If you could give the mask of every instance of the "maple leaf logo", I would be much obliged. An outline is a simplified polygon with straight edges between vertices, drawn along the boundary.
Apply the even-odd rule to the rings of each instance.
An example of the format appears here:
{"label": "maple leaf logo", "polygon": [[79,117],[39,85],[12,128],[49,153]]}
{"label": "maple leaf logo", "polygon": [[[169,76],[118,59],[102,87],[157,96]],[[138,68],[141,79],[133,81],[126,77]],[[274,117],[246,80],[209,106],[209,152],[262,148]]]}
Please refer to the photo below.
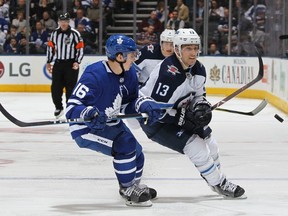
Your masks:
{"label": "maple leaf logo", "polygon": [[113,103],[112,104],[113,107],[109,107],[105,109],[105,114],[106,114],[108,118],[112,118],[119,114],[120,112],[120,110],[122,102],[122,96],[121,98],[120,94],[118,94],[115,99]]}
{"label": "maple leaf logo", "polygon": [[117,44],[121,45],[123,43],[123,39],[122,38],[118,38],[117,40]]}
{"label": "maple leaf logo", "polygon": [[214,84],[217,83],[215,82],[220,80],[220,69],[216,67],[218,66],[214,65],[215,66],[211,69],[210,70],[210,78],[213,82],[214,80]]}

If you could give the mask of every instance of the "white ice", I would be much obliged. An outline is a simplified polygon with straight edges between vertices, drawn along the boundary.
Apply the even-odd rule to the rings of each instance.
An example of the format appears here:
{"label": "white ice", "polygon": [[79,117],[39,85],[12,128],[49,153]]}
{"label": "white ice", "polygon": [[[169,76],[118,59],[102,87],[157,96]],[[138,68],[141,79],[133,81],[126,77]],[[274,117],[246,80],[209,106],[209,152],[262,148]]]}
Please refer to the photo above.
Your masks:
{"label": "white ice", "polygon": [[[268,104],[266,108],[256,116],[246,116],[217,111],[213,111],[213,119],[211,125],[213,133],[219,144],[223,171],[229,179],[246,189],[247,200],[227,200],[212,192],[192,164],[185,156],[172,151],[148,140],[140,129],[133,131],[139,142],[143,145],[146,161],[142,182],[158,190],[158,197],[150,208],[127,207],[118,193],[118,185],[113,170],[112,159],[96,152],[86,149],[80,149],[71,138],[67,125],[58,125],[22,128],[10,123],[0,112],[0,216],[21,216],[110,215],[122,216],[139,215],[143,216],[150,215],[162,216],[179,215],[212,216],[275,215],[279,216],[288,215],[288,121],[285,114]],[[49,93],[0,93],[0,102],[9,112],[19,119],[27,122],[48,119],[53,119],[54,107]],[[248,111],[253,109],[262,101],[253,99],[233,99],[222,106],[226,108]],[[277,113],[285,119],[283,123],[278,122],[273,116]],[[212,104],[219,101],[222,97],[209,97]]]}

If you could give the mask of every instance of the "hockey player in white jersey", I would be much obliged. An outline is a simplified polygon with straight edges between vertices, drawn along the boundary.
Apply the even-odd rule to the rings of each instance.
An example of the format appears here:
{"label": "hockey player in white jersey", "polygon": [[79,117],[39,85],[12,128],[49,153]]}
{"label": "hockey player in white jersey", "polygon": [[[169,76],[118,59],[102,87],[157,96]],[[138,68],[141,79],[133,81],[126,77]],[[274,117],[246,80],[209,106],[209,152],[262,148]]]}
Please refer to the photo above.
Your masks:
{"label": "hockey player in white jersey", "polygon": [[206,94],[205,86],[206,78],[206,74],[205,67],[196,59],[199,55],[201,47],[200,36],[192,29],[177,29],[173,42],[175,54],[162,61],[152,72],[148,80],[140,90],[142,94],[149,96],[158,102],[174,104],[173,109],[167,111],[163,117],[157,123],[150,126],[141,124],[142,129],[150,139],[162,145],[186,155],[192,162],[206,181],[212,190],[223,196],[231,198],[246,198],[244,189],[228,180],[221,170],[218,151],[218,144],[211,134],[212,130],[208,125],[212,118],[211,105],[205,98]]}
{"label": "hockey player in white jersey", "polygon": [[109,61],[100,61],[87,66],[67,103],[66,115],[66,119],[82,118],[87,121],[84,123],[70,123],[70,129],[72,137],[81,148],[87,148],[113,157],[113,164],[116,176],[120,186],[119,192],[122,197],[126,199],[126,205],[149,206],[153,205],[150,199],[155,198],[157,194],[156,190],[140,184],[142,174],[144,165],[144,156],[141,146],[128,128],[122,120],[113,120],[112,118],[122,112],[127,114],[140,112],[148,113],[149,117],[147,126],[157,121],[161,115],[162,110],[159,106],[153,99],[144,97],[138,95],[139,90],[137,76],[135,69],[131,67],[136,58],[137,52],[135,43],[133,39],[124,35],[117,34],[109,37],[106,43],[106,54]]}
{"label": "hockey player in white jersey", "polygon": [[150,74],[157,64],[167,57],[171,56],[174,52],[173,47],[173,39],[175,32],[175,30],[169,29],[165,29],[160,35],[160,44],[154,45],[151,44],[144,47],[140,50],[138,58],[135,62],[138,76],[139,83],[140,85],[144,83],[148,78]]}

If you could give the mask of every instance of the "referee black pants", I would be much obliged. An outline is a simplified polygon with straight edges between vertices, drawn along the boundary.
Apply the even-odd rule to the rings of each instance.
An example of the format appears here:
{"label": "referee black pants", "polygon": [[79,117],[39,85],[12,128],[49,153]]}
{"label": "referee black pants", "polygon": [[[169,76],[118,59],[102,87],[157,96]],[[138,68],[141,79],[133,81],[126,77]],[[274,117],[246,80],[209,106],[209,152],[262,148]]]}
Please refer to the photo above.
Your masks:
{"label": "referee black pants", "polygon": [[78,79],[79,69],[76,70],[72,69],[74,61],[62,61],[56,60],[56,61],[53,67],[52,76],[52,83],[51,87],[52,99],[56,109],[63,109],[62,98],[64,87],[66,91],[66,102],[68,101],[76,84]]}

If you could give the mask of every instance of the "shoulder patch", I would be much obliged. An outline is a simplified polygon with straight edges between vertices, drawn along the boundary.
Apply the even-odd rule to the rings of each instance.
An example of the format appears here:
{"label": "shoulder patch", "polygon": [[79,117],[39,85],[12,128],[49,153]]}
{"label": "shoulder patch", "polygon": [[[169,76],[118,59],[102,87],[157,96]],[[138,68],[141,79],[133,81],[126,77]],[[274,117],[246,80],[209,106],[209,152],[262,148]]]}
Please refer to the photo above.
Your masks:
{"label": "shoulder patch", "polygon": [[167,72],[170,73],[175,76],[177,74],[181,74],[176,66],[172,65],[167,65],[168,69]]}
{"label": "shoulder patch", "polygon": [[147,46],[147,51],[150,51],[152,54],[154,51],[154,46],[151,44]]}

